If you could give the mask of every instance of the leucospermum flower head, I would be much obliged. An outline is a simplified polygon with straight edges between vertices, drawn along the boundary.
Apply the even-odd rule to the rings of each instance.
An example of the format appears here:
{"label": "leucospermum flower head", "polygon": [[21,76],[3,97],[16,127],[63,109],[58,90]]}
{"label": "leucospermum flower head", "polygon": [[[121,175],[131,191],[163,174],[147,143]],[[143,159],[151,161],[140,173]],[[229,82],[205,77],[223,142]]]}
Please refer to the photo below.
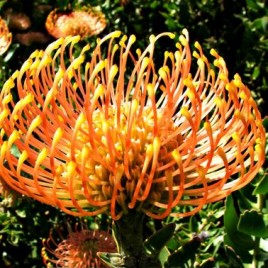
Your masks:
{"label": "leucospermum flower head", "polygon": [[4,54],[6,52],[12,41],[12,35],[9,31],[8,27],[5,21],[0,16],[0,55]]}
{"label": "leucospermum flower head", "polygon": [[57,9],[55,9],[49,13],[46,22],[46,28],[49,34],[56,38],[78,35],[82,38],[89,37],[93,35],[97,35],[105,29],[106,25],[106,20],[104,14],[99,11],[94,10],[91,8],[86,8],[79,10],[74,10],[60,11]]}
{"label": "leucospermum flower head", "polygon": [[[143,50],[135,49],[135,36],[125,37],[118,31],[112,33],[99,40],[95,49],[89,53],[90,48],[86,46],[74,57],[79,37],[69,37],[60,39],[49,45],[45,51],[35,51],[23,65],[5,84],[0,96],[0,122],[1,132],[0,155],[0,168],[1,176],[12,188],[41,202],[58,207],[65,212],[77,216],[91,216],[106,212],[115,220],[119,219],[130,211],[142,212],[153,218],[161,219],[169,215],[178,217],[192,215],[201,209],[204,204],[219,200],[249,183],[255,176],[264,162],[264,151],[265,135],[260,113],[248,89],[243,83],[239,75],[235,75],[233,80],[229,80],[227,67],[223,59],[215,50],[210,50],[214,59],[213,67],[203,52],[199,43],[195,43],[196,50],[192,53],[190,48],[188,33],[185,29],[172,50],[163,52],[161,68],[154,61],[156,45],[160,38],[174,39],[174,33],[164,33],[150,37],[149,45]],[[18,99],[13,96],[18,93]]]}
{"label": "leucospermum flower head", "polygon": [[59,228],[55,230],[51,230],[51,232],[48,239],[44,239],[43,242],[44,246],[42,250],[42,256],[46,267],[91,268],[101,268],[105,267],[97,255],[98,252],[105,252],[112,253],[117,251],[116,245],[112,237],[108,232],[99,230],[90,230],[82,224],[81,229],[76,224],[74,231],[70,225],[67,225],[68,233],[65,238],[63,230]]}

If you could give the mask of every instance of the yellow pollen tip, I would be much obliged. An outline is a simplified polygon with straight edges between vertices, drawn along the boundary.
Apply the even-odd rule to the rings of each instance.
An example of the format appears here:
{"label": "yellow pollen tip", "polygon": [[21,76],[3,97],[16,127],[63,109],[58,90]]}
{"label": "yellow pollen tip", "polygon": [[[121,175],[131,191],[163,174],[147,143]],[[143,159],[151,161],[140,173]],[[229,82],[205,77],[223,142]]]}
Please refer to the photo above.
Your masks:
{"label": "yellow pollen tip", "polygon": [[235,142],[238,143],[240,142],[240,139],[238,133],[236,133],[236,132],[232,134],[232,137]]}
{"label": "yellow pollen tip", "polygon": [[204,62],[200,57],[197,61],[198,66],[203,69],[205,67],[205,63]]}
{"label": "yellow pollen tip", "polygon": [[201,58],[200,57],[199,53],[196,51],[193,52],[193,57],[197,59]]}
{"label": "yellow pollen tip", "polygon": [[7,141],[3,142],[3,144],[1,146],[0,153],[1,151],[0,155],[2,156],[6,154],[8,152],[10,152],[7,147],[9,147],[7,145]]}
{"label": "yellow pollen tip", "polygon": [[196,41],[194,44],[194,47],[198,49],[199,50],[201,50],[202,49],[200,44],[198,44],[200,43]]}
{"label": "yellow pollen tip", "polygon": [[147,67],[150,61],[151,60],[147,57],[146,57],[142,60],[142,64],[141,68],[144,69]]}
{"label": "yellow pollen tip", "polygon": [[11,148],[12,144],[14,144],[15,141],[19,139],[19,135],[20,136],[18,131],[14,130],[16,131],[13,131],[8,140],[8,147]]}
{"label": "yellow pollen tip", "polygon": [[121,33],[121,31],[113,31],[115,32],[111,33],[111,37],[113,38],[117,38],[120,37]]}
{"label": "yellow pollen tip", "polygon": [[102,123],[102,129],[104,134],[107,134],[109,130],[109,124],[105,121],[103,122]]}
{"label": "yellow pollen tip", "polygon": [[30,133],[39,126],[42,122],[41,116],[39,114],[31,123],[30,128],[29,126],[28,132]]}
{"label": "yellow pollen tip", "polygon": [[70,177],[74,174],[76,167],[76,163],[72,161],[70,161],[69,163],[68,161],[67,168],[66,166],[68,176]]}
{"label": "yellow pollen tip", "polygon": [[163,67],[161,67],[158,72],[158,73],[162,79],[165,79],[167,75],[165,71],[165,68]]}
{"label": "yellow pollen tip", "polygon": [[153,97],[155,95],[154,92],[154,86],[151,84],[147,84],[147,88],[148,94],[149,97]]}
{"label": "yellow pollen tip", "polygon": [[90,44],[88,44],[84,46],[81,52],[81,54],[83,54],[88,51],[90,50]]}
{"label": "yellow pollen tip", "polygon": [[241,76],[240,78],[239,74],[235,74],[234,77],[235,80],[237,80],[241,81]]}
{"label": "yellow pollen tip", "polygon": [[211,55],[217,58],[219,57],[219,56],[216,50],[215,49],[211,49],[210,52]]}
{"label": "yellow pollen tip", "polygon": [[111,77],[115,77],[115,76],[118,72],[118,66],[114,64],[111,68],[110,71],[110,73]]}
{"label": "yellow pollen tip", "polygon": [[188,31],[185,27],[182,31],[182,33],[186,36],[188,36]]}
{"label": "yellow pollen tip", "polygon": [[48,155],[48,150],[47,148],[43,148],[41,152],[39,154],[36,161],[36,166],[42,165],[41,164],[45,159]]}
{"label": "yellow pollen tip", "polygon": [[0,114],[0,127],[2,128],[3,121],[6,119],[9,114],[9,113],[8,109],[4,109]]}
{"label": "yellow pollen tip", "polygon": [[12,79],[15,79],[19,76],[20,72],[21,71],[17,70],[12,74],[11,78],[12,76]]}
{"label": "yellow pollen tip", "polygon": [[5,96],[2,102],[2,105],[6,105],[6,104],[10,103],[13,98],[11,94],[9,92],[9,94]]}
{"label": "yellow pollen tip", "polygon": [[239,93],[239,97],[243,100],[244,100],[244,101],[248,99],[248,98],[245,92],[243,91]]}
{"label": "yellow pollen tip", "polygon": [[35,59],[35,60],[30,67],[30,70],[36,70],[40,64],[40,59]]}
{"label": "yellow pollen tip", "polygon": [[3,138],[5,134],[5,132],[3,128],[1,128],[0,134],[1,138]]}
{"label": "yellow pollen tip", "polygon": [[99,84],[96,89],[94,93],[94,94],[93,98],[94,102],[98,100],[98,98],[104,94],[105,90],[104,86],[101,84]]}
{"label": "yellow pollen tip", "polygon": [[174,39],[175,38],[175,34],[173,33],[169,33],[171,32],[167,33],[167,34],[170,39]]}
{"label": "yellow pollen tip", "polygon": [[[81,39],[79,35],[75,35],[77,36],[70,36],[70,41],[75,44],[76,42],[77,44],[80,40]],[[68,40],[68,37],[65,39]]]}
{"label": "yellow pollen tip", "polygon": [[195,95],[193,91],[189,88],[189,90],[187,90],[186,94],[190,100],[194,100],[195,99]]}
{"label": "yellow pollen tip", "polygon": [[63,77],[64,75],[64,72],[62,68],[59,68],[59,69],[55,75],[54,82],[55,85],[56,83],[56,86]]}
{"label": "yellow pollen tip", "polygon": [[156,38],[155,35],[150,35],[149,39],[150,43],[155,43]]}
{"label": "yellow pollen tip", "polygon": [[57,144],[59,142],[63,135],[63,130],[61,128],[57,128],[57,129],[53,137],[53,140],[52,147],[56,146],[54,145]]}
{"label": "yellow pollen tip", "polygon": [[184,37],[186,36],[180,35],[179,38],[180,43],[184,46],[186,46],[188,43],[187,39]]}
{"label": "yellow pollen tip", "polygon": [[[257,143],[255,144],[260,144],[258,145],[262,144],[261,138],[257,138],[255,142]],[[262,124],[262,123],[261,122],[261,124]]]}
{"label": "yellow pollen tip", "polygon": [[218,107],[222,107],[223,105],[223,100],[219,97],[215,97],[214,102]]}
{"label": "yellow pollen tip", "polygon": [[75,129],[80,128],[81,125],[85,122],[86,118],[86,117],[84,113],[80,113],[78,117],[75,125]]}
{"label": "yellow pollen tip", "polygon": [[38,58],[40,53],[40,51],[39,50],[35,50],[35,51],[31,53],[30,58]]}
{"label": "yellow pollen tip", "polygon": [[7,90],[8,88],[8,90],[14,87],[15,85],[13,78],[9,78],[4,84],[3,86],[3,90]]}
{"label": "yellow pollen tip", "polygon": [[132,34],[129,38],[129,41],[131,44],[135,43],[136,40],[136,36]]}
{"label": "yellow pollen tip", "polygon": [[101,71],[101,70],[105,68],[106,64],[107,64],[106,61],[102,60],[100,61],[99,61],[97,65],[95,67],[94,72],[98,72],[97,73]]}
{"label": "yellow pollen tip", "polygon": [[139,58],[141,55],[141,49],[136,49],[136,53]]}
{"label": "yellow pollen tip", "polygon": [[256,144],[254,148],[258,155],[260,155],[260,156],[264,154],[263,147],[261,144]]}
{"label": "yellow pollen tip", "polygon": [[153,141],[153,145],[154,153],[160,152],[159,151],[161,144],[159,137],[155,137]]}
{"label": "yellow pollen tip", "polygon": [[74,69],[78,69],[80,66],[84,61],[85,57],[82,55],[80,56],[73,61],[71,65]]}
{"label": "yellow pollen tip", "polygon": [[82,149],[82,158],[83,160],[87,160],[89,157],[89,150],[87,146],[84,146]]}
{"label": "yellow pollen tip", "polygon": [[25,61],[22,66],[20,70],[20,72],[24,72],[23,73],[30,69],[30,67],[32,63],[32,59],[29,59]]}
{"label": "yellow pollen tip", "polygon": [[131,114],[135,113],[137,110],[139,106],[139,101],[137,99],[133,99],[135,100],[132,100],[131,110]]}
{"label": "yellow pollen tip", "polygon": [[52,62],[52,58],[48,55],[44,55],[44,56],[40,62],[39,69],[40,70],[51,63]]}
{"label": "yellow pollen tip", "polygon": [[239,80],[235,79],[234,81],[233,79],[235,86],[236,86],[240,88],[242,85],[242,84],[241,80]]}
{"label": "yellow pollen tip", "polygon": [[179,150],[173,150],[171,154],[174,159],[177,163],[181,162],[181,154],[177,151]]}
{"label": "yellow pollen tip", "polygon": [[180,111],[181,114],[187,118],[191,117],[190,116],[190,115],[189,111],[187,107],[183,106]]}
{"label": "yellow pollen tip", "polygon": [[117,44],[116,43],[113,47],[112,53],[114,54],[119,48],[119,45]]}
{"label": "yellow pollen tip", "polygon": [[178,41],[175,45],[177,49],[181,50],[182,48],[181,44],[180,44]]}
{"label": "yellow pollen tip", "polygon": [[28,156],[27,150],[26,152],[25,149],[19,157],[18,162],[18,167],[16,168],[21,169],[21,167],[26,160],[27,160]]}
{"label": "yellow pollen tip", "polygon": [[222,73],[221,72],[219,76],[220,80],[221,80],[225,82],[228,82],[228,78],[226,74]]}
{"label": "yellow pollen tip", "polygon": [[29,93],[23,100],[23,105],[25,105],[31,103],[34,99],[34,98],[33,94]]}
{"label": "yellow pollen tip", "polygon": [[127,39],[127,37],[125,34],[121,39],[119,43],[119,44],[121,47],[125,47],[125,43]]}
{"label": "yellow pollen tip", "polygon": [[146,155],[150,158],[151,158],[154,152],[153,144],[149,144],[146,150]]}
{"label": "yellow pollen tip", "polygon": [[169,56],[169,51],[165,51],[164,54],[165,58],[168,58]]}

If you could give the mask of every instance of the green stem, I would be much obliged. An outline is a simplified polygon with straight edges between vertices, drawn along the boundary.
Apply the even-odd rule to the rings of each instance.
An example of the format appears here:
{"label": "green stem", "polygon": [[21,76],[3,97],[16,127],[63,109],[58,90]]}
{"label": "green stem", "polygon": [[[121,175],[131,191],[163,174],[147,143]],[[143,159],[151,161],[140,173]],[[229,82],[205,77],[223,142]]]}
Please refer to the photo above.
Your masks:
{"label": "green stem", "polygon": [[143,232],[144,220],[145,216],[136,212],[130,212],[119,220],[115,222],[115,232],[114,234],[118,245],[120,257],[120,263],[121,264],[117,263],[117,267],[132,268],[161,268],[161,265],[157,257],[158,256],[148,256],[145,252],[143,245]]}
{"label": "green stem", "polygon": [[[253,262],[252,264],[253,268],[258,268],[258,262],[257,257],[259,253],[260,249],[260,239],[259,237],[255,237],[255,243],[253,255]],[[257,202],[258,202],[257,204],[259,212],[260,213],[262,214],[262,212],[264,201],[264,195],[260,194],[258,195],[257,196]]]}

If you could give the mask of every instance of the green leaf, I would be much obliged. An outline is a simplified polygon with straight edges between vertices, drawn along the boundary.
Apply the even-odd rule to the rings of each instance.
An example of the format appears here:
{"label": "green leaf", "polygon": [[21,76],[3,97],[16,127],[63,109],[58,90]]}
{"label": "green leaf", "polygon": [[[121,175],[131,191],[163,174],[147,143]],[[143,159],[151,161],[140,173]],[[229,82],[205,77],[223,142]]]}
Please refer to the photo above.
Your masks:
{"label": "green leaf", "polygon": [[261,261],[268,261],[268,252],[265,251],[261,249],[257,254],[256,259],[256,260]]}
{"label": "green leaf", "polygon": [[168,260],[165,265],[166,268],[179,267],[184,267],[184,263],[185,265],[188,260],[195,258],[195,256],[200,245],[201,245],[201,241],[198,237],[194,237],[191,241],[188,242],[179,249],[172,254],[168,257]]}
{"label": "green leaf", "polygon": [[162,248],[162,249],[159,254],[159,257],[158,258],[162,266],[163,268],[164,266],[164,265],[167,261],[170,254],[169,249],[168,251],[167,247],[166,247]]}
{"label": "green leaf", "polygon": [[235,209],[235,205],[232,196],[228,196],[226,200],[226,207],[224,217],[224,225],[226,234],[224,236],[224,241],[227,245],[232,247],[243,260],[244,261],[250,261],[252,257],[249,253],[249,251],[253,249],[255,245],[252,237],[239,231],[237,227],[239,219],[239,218]]}
{"label": "green leaf", "polygon": [[228,256],[233,268],[243,268],[244,266],[241,259],[231,247],[227,246],[225,249],[226,253]]}
{"label": "green leaf", "polygon": [[254,195],[263,194],[267,194],[268,192],[268,175],[264,175],[263,177],[257,185],[253,192]]}
{"label": "green leaf", "polygon": [[175,229],[176,226],[175,223],[172,223],[165,226],[161,229],[156,232],[151,236],[144,241],[144,247],[146,252],[150,255],[157,255],[166,244],[171,238],[173,236]]}
{"label": "green leaf", "polygon": [[215,260],[212,258],[210,258],[206,260],[202,263],[201,264],[199,267],[202,268],[215,268]]}
{"label": "green leaf", "polygon": [[260,66],[255,66],[252,73],[252,79],[255,80],[259,77],[261,70],[260,71]]}
{"label": "green leaf", "polygon": [[190,220],[189,224],[190,226],[190,231],[193,233],[197,233],[198,231],[198,223],[196,217],[191,217]]}
{"label": "green leaf", "polygon": [[268,117],[266,117],[262,120],[264,121],[262,122],[264,127],[266,130],[267,132],[268,130]]}
{"label": "green leaf", "polygon": [[259,30],[261,30],[266,31],[268,22],[268,16],[264,16],[262,17],[257,19],[253,21],[252,26],[253,27]]}
{"label": "green leaf", "polygon": [[246,234],[251,235],[258,237],[266,237],[268,236],[268,232],[264,222],[263,218],[261,214],[255,210],[250,210],[252,211],[245,211],[240,217],[238,224],[238,230]]}
{"label": "green leaf", "polygon": [[120,264],[121,266],[122,259],[120,254],[118,253],[109,253],[101,252],[97,252],[97,255],[105,265],[111,268],[115,268],[119,267]]}
{"label": "green leaf", "polygon": [[246,0],[247,8],[255,11],[256,12],[261,8],[263,8],[259,3],[254,0]]}

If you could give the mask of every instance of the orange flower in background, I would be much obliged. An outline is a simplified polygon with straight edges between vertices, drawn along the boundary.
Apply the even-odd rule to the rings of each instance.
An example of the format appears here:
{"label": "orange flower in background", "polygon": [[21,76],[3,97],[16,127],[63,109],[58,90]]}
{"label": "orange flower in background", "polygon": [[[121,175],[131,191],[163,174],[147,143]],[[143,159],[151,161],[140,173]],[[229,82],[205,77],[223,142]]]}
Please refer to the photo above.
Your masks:
{"label": "orange flower in background", "polygon": [[10,29],[12,29],[20,31],[24,31],[30,28],[32,23],[30,18],[25,13],[19,12],[15,12],[15,14],[13,9],[9,9],[5,11],[4,16],[9,23],[8,24]]}
{"label": "orange flower in background", "polygon": [[67,237],[64,236],[63,231],[59,229],[53,232],[52,230],[48,239],[44,240],[43,241],[44,246],[42,250],[42,256],[46,267],[57,267],[80,268],[101,268],[106,267],[101,262],[97,254],[99,252],[105,252],[112,253],[117,251],[116,245],[112,237],[108,232],[99,230],[90,230],[85,226],[83,224],[81,229],[79,229],[77,224],[74,231],[68,224],[68,233]]}
{"label": "orange flower in background", "polygon": [[[199,211],[205,204],[219,200],[247,184],[256,176],[264,161],[265,134],[260,113],[248,89],[242,82],[239,76],[235,75],[233,80],[229,80],[227,68],[224,61],[215,50],[211,50],[214,60],[213,68],[203,53],[200,45],[196,41],[192,59],[188,34],[185,29],[174,47],[174,51],[167,51],[163,53],[161,66],[157,66],[154,60],[156,53],[156,44],[161,38],[174,39],[174,33],[164,33],[150,37],[150,43],[143,51],[135,48],[135,39],[133,35],[128,38],[117,31],[110,34],[99,40],[95,49],[89,53],[89,46],[85,46],[77,56],[75,47],[80,37],[69,37],[60,39],[49,45],[45,51],[35,51],[23,65],[5,84],[0,96],[0,124],[1,130],[0,153],[0,170],[2,178],[15,190],[39,201],[59,208],[65,212],[75,216],[93,216],[104,212],[110,214],[113,219],[117,220],[130,211],[139,211],[157,219],[163,219],[169,215],[178,217],[189,216]],[[18,93],[18,99],[14,97]]]}
{"label": "orange flower in background", "polygon": [[69,35],[79,35],[83,38],[92,36],[93,35],[97,35],[105,29],[106,25],[106,20],[104,14],[99,11],[96,11],[90,8],[85,8],[81,10],[60,11],[56,9],[50,12],[47,18],[46,23],[46,28],[49,34],[56,38],[65,37]]}
{"label": "orange flower in background", "polygon": [[0,17],[0,55],[4,54],[6,52],[12,41],[12,35],[9,31],[9,30],[5,21]]}

